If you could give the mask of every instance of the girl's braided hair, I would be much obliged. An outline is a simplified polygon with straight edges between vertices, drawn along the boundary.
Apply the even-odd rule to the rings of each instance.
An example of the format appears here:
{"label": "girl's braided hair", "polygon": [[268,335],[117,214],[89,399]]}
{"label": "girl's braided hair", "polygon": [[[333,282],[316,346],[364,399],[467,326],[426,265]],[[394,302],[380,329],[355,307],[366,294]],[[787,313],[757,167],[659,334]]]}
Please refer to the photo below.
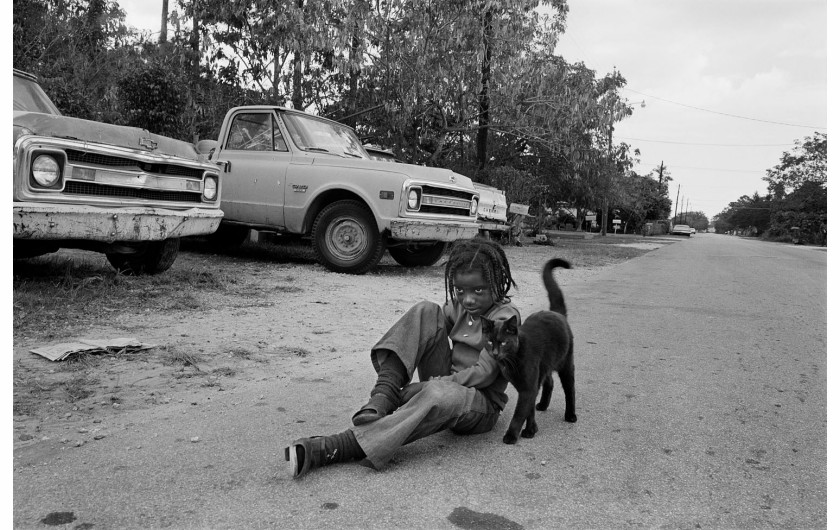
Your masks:
{"label": "girl's braided hair", "polygon": [[445,267],[445,283],[447,299],[455,300],[455,294],[453,279],[455,273],[472,269],[481,271],[485,279],[489,282],[494,300],[498,302],[510,300],[507,295],[511,287],[517,287],[511,275],[509,264],[503,248],[496,242],[480,236],[470,239],[457,241],[453,246]]}

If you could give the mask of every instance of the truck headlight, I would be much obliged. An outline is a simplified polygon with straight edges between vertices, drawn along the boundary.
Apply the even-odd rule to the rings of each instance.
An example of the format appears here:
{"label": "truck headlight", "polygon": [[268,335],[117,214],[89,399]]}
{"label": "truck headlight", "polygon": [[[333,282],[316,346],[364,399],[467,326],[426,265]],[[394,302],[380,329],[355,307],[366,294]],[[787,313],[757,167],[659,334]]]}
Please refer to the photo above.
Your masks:
{"label": "truck headlight", "polygon": [[471,202],[470,209],[470,215],[476,215],[478,208],[479,201],[479,197],[478,196],[474,196]]}
{"label": "truck headlight", "polygon": [[410,210],[416,211],[420,209],[421,196],[421,192],[420,188],[410,188],[408,193],[407,208]]}
{"label": "truck headlight", "polygon": [[203,196],[205,200],[211,201],[215,200],[217,196],[218,192],[218,182],[216,176],[209,176],[205,178],[204,185]]}
{"label": "truck headlight", "polygon": [[58,182],[61,176],[61,168],[59,163],[53,156],[44,154],[36,157],[33,161],[31,167],[31,177],[40,187],[47,188],[54,187]]}

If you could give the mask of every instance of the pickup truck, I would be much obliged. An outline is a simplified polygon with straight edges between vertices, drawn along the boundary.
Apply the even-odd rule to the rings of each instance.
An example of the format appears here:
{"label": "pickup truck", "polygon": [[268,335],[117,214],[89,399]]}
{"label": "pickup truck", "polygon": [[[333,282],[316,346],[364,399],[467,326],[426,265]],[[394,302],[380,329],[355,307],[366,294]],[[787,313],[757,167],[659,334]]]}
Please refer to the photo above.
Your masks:
{"label": "pickup truck", "polygon": [[404,164],[386,164],[372,159],[352,129],[337,122],[303,112],[276,106],[244,106],[230,109],[223,121],[217,140],[201,140],[197,150],[222,168],[225,185],[221,202],[224,218],[219,229],[210,240],[220,247],[236,247],[247,238],[251,230],[309,238],[319,262],[331,271],[363,275],[378,263],[386,250],[402,266],[424,266],[433,264],[443,255],[447,242],[477,236],[478,195],[469,178],[449,170]]}
{"label": "pickup truck", "polygon": [[14,69],[13,76],[13,258],[29,258],[67,248],[79,248],[104,253],[112,266],[126,274],[153,274],[165,271],[175,262],[180,246],[180,237],[213,233],[221,222],[219,170],[216,165],[203,161],[192,144],[149,133],[142,129],[114,125],[63,116],[32,75]]}
{"label": "pickup truck", "polygon": [[[510,229],[507,219],[507,202],[504,190],[499,189],[491,186],[473,182],[473,186],[479,194],[479,202],[477,216],[479,224],[479,232],[483,235],[492,236],[499,238],[508,233]],[[371,159],[386,162],[400,162],[392,151],[378,146],[365,144],[365,149]]]}
{"label": "pickup truck", "polygon": [[509,232],[510,226],[507,219],[508,215],[508,206],[505,191],[491,186],[473,182],[473,185],[480,195],[478,217],[481,232],[498,238],[503,236]]}

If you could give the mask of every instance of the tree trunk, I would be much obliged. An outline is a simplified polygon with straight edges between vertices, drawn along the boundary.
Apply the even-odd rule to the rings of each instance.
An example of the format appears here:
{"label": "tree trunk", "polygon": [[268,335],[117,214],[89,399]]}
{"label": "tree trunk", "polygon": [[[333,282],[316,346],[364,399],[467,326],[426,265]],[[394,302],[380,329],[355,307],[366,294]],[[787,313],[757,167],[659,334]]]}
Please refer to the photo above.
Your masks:
{"label": "tree trunk", "polygon": [[292,98],[293,108],[299,110],[303,110],[302,79],[302,63],[299,51],[295,51],[293,57],[293,69]]}
{"label": "tree trunk", "polygon": [[273,69],[271,91],[271,96],[273,104],[279,104],[280,65],[279,59],[280,53],[279,45],[274,51],[274,56],[272,61]]}
{"label": "tree trunk", "polygon": [[607,230],[609,198],[609,193],[611,189],[612,181],[613,160],[612,151],[612,114],[611,112],[608,135],[608,160],[604,190],[604,195],[602,207],[602,224],[600,232],[602,236],[606,236]]}
{"label": "tree trunk", "polygon": [[478,99],[479,112],[478,119],[479,126],[476,138],[476,153],[478,169],[480,170],[484,168],[486,164],[488,141],[489,109],[489,89],[491,68],[492,46],[491,38],[492,26],[492,11],[489,7],[484,15],[482,31],[482,41],[484,48],[484,54],[482,59],[481,76],[481,88]]}
{"label": "tree trunk", "polygon": [[161,27],[158,42],[161,44],[167,42],[167,26],[169,7],[169,0],[162,0],[161,23]]}

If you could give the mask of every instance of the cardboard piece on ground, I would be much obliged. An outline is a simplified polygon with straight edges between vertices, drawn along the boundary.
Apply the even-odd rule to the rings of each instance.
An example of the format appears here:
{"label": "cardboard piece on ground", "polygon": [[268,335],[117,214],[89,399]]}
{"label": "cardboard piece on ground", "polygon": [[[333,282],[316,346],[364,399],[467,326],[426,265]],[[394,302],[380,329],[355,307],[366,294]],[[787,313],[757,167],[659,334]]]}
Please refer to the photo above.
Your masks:
{"label": "cardboard piece on ground", "polygon": [[96,340],[88,339],[81,339],[75,342],[58,344],[40,347],[30,350],[31,353],[39,355],[53,361],[61,361],[75,354],[84,353],[94,354],[121,353],[134,353],[142,350],[154,348],[155,345],[142,343],[135,338],[113,338],[109,339]]}

